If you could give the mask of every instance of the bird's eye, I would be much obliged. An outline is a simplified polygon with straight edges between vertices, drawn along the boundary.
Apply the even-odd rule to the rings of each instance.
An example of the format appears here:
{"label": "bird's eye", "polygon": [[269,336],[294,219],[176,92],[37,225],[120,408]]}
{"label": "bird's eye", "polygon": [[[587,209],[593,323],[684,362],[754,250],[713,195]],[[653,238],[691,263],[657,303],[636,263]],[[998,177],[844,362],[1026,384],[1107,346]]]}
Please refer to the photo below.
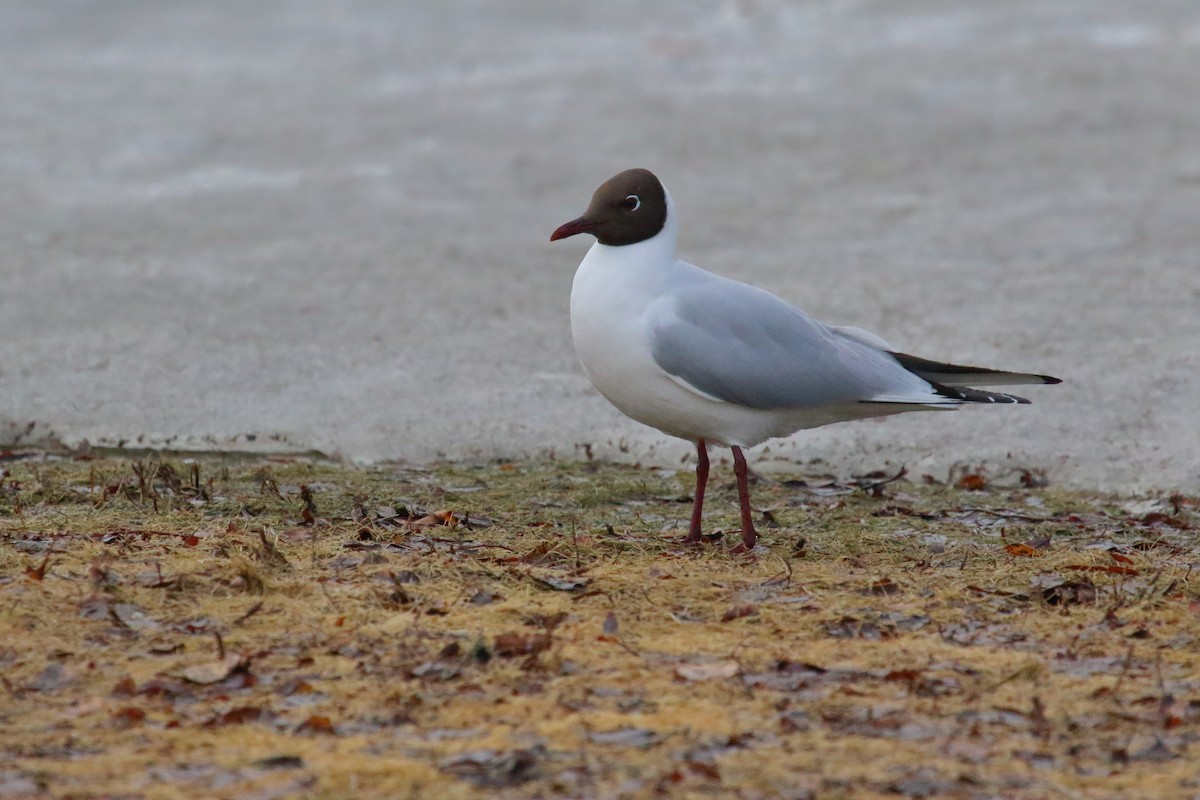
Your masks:
{"label": "bird's eye", "polygon": [[621,203],[621,207],[629,211],[636,211],[640,208],[641,202],[639,196],[632,194],[625,197]]}

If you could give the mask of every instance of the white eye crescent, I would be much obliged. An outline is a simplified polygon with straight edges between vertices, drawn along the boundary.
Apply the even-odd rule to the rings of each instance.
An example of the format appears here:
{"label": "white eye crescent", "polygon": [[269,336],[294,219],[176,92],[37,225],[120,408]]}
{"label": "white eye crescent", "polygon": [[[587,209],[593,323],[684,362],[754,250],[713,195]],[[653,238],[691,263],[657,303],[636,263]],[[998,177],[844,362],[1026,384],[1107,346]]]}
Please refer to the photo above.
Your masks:
{"label": "white eye crescent", "polygon": [[628,211],[636,211],[640,208],[641,202],[639,197],[633,193],[625,197],[623,205]]}

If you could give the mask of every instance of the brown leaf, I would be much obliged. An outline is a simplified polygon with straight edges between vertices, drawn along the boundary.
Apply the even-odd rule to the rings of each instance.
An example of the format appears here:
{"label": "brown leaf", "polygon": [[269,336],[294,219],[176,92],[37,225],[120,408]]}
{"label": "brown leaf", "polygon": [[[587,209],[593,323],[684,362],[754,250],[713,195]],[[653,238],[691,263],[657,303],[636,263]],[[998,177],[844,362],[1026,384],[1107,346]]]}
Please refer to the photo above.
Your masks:
{"label": "brown leaf", "polygon": [[122,708],[113,713],[112,720],[116,726],[124,728],[139,724],[145,719],[146,715],[144,710],[131,706]]}
{"label": "brown leaf", "polygon": [[537,654],[551,647],[552,639],[548,634],[535,634],[505,633],[497,636],[494,645],[494,650],[497,655],[503,657],[510,657]]}
{"label": "brown leaf", "polygon": [[1142,523],[1148,525],[1163,525],[1178,529],[1188,529],[1191,527],[1187,521],[1176,517],[1172,517],[1162,512],[1153,512],[1145,514],[1141,519]]}
{"label": "brown leaf", "polygon": [[452,511],[446,510],[440,510],[407,522],[410,527],[431,527],[436,526],[455,527],[459,522],[459,518]]}
{"label": "brown leaf", "polygon": [[957,483],[957,488],[969,491],[982,491],[988,487],[988,480],[980,474],[972,473],[961,476]]}
{"label": "brown leaf", "polygon": [[297,727],[296,732],[301,733],[310,733],[334,735],[336,734],[335,728],[329,717],[321,715],[312,715]]}
{"label": "brown leaf", "polygon": [[38,567],[28,566],[25,569],[25,575],[32,580],[39,581],[43,580],[50,562],[50,557],[48,554]]}
{"label": "brown leaf", "polygon": [[530,551],[520,556],[505,557],[496,559],[496,563],[515,563],[538,564],[546,561],[553,548],[552,544],[548,542],[542,542]]}
{"label": "brown leaf", "polygon": [[737,675],[740,669],[739,663],[731,659],[726,661],[679,665],[675,669],[675,675],[679,678],[686,681],[703,681],[727,678]]}
{"label": "brown leaf", "polygon": [[1011,543],[1004,546],[1004,550],[1010,555],[1018,557],[1039,557],[1043,554],[1040,550],[1025,543]]}
{"label": "brown leaf", "polygon": [[241,724],[257,721],[264,716],[263,708],[256,706],[240,706],[218,715],[204,723],[204,727],[208,728]]}
{"label": "brown leaf", "polygon": [[753,615],[757,612],[757,607],[753,604],[744,604],[731,607],[725,611],[721,618],[721,622],[726,623],[745,617]]}

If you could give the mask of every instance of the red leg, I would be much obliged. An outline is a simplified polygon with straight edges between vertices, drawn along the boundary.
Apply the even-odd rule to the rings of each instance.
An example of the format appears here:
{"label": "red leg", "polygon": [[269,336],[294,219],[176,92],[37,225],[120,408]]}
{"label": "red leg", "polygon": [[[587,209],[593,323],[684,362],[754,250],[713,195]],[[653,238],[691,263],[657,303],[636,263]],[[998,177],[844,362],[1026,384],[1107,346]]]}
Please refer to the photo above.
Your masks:
{"label": "red leg", "polygon": [[747,480],[748,467],[740,447],[732,446],[735,473],[739,497],[741,516],[743,544],[742,548],[747,552],[752,551],[756,543],[757,533],[753,524]]}
{"label": "red leg", "polygon": [[709,471],[709,461],[705,441],[702,439],[697,442],[698,461],[696,469],[696,487],[694,495],[694,502],[689,533],[683,542],[689,544],[698,544],[701,540],[701,517],[704,497]]}

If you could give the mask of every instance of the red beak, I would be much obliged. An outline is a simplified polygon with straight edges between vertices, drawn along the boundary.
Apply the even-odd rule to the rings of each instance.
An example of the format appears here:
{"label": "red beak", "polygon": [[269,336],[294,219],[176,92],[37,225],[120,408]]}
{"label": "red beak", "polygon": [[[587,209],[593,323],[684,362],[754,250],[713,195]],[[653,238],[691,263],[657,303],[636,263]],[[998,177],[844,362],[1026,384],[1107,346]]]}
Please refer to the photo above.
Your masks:
{"label": "red beak", "polygon": [[564,224],[557,228],[550,237],[550,241],[555,241],[581,233],[585,233],[590,232],[597,227],[597,223],[591,221],[583,217],[581,217]]}

